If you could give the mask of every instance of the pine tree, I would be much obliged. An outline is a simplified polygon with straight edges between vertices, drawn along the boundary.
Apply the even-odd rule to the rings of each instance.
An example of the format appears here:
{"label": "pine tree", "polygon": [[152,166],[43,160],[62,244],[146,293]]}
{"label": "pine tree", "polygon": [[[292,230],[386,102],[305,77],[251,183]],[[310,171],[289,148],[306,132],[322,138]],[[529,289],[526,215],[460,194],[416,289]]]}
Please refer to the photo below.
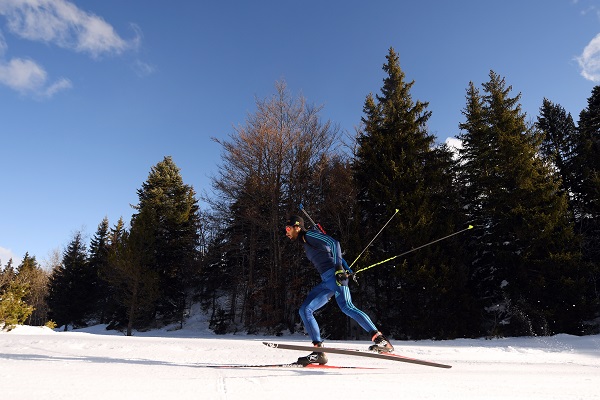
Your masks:
{"label": "pine tree", "polygon": [[[388,75],[381,90],[382,94],[375,97],[371,94],[366,99],[363,111],[365,115],[362,119],[364,127],[358,138],[358,147],[355,159],[355,177],[359,184],[359,202],[369,203],[370,217],[380,221],[392,214],[395,208],[415,210],[422,199],[423,183],[418,180],[423,174],[423,161],[434,143],[434,137],[427,133],[426,124],[432,112],[426,111],[428,103],[413,101],[410,92],[414,82],[405,83],[405,73],[400,69],[398,56],[391,48],[386,58],[389,62],[382,67]],[[405,225],[417,225],[417,221],[405,221]],[[398,199],[402,202],[394,204]]]}
{"label": "pine tree", "polygon": [[462,170],[460,186],[464,188],[465,205],[476,226],[477,236],[470,249],[473,270],[471,275],[478,304],[485,316],[481,326],[484,333],[493,335],[516,334],[548,334],[552,332],[575,332],[583,309],[577,290],[581,288],[581,275],[577,268],[577,252],[573,245],[575,239],[567,206],[566,194],[560,190],[560,182],[539,156],[541,137],[532,127],[527,125],[519,103],[520,95],[510,97],[511,87],[507,87],[504,79],[491,70],[489,81],[483,84],[483,96],[471,83],[467,91],[467,104],[463,112],[467,120],[459,126],[463,131],[459,137],[463,143],[460,159]]}
{"label": "pine tree", "polygon": [[102,272],[106,267],[107,263],[109,262],[108,257],[110,248],[109,241],[109,222],[106,216],[99,225],[95,234],[90,243],[88,262],[92,277],[94,278],[92,296],[94,303],[94,313],[97,317],[100,323],[104,323],[106,318],[110,288],[106,282],[101,278]]}
{"label": "pine tree", "polygon": [[105,267],[104,278],[111,285],[116,307],[113,314],[113,320],[110,327],[125,328],[127,336],[131,336],[134,328],[140,329],[148,326],[153,322],[156,303],[160,295],[160,284],[159,273],[155,269],[156,258],[152,250],[155,246],[157,226],[157,219],[152,208],[142,208],[132,221],[132,226],[129,232],[121,230],[122,226],[117,225],[112,237],[108,263]]}
{"label": "pine tree", "polygon": [[[361,211],[360,226],[362,237],[372,237],[397,208],[401,211],[380,236],[377,243],[362,261],[378,261],[414,248],[452,232],[463,222],[454,183],[452,155],[447,147],[435,147],[435,137],[428,132],[427,123],[432,113],[427,111],[428,103],[413,100],[411,94],[413,82],[406,82],[397,54],[391,48],[383,69],[386,73],[380,95],[367,95],[364,107],[363,127],[357,139],[358,146],[354,160],[354,179],[358,189],[358,204]],[[369,271],[363,279],[369,279],[369,286],[378,288],[371,295],[379,321],[391,331],[395,337],[447,337],[465,334],[467,303],[460,293],[464,293],[465,271],[454,243],[445,243],[413,254],[400,261],[399,269],[392,265],[385,265]],[[463,321],[461,327],[456,321]]]}
{"label": "pine tree", "polygon": [[575,193],[577,197],[579,217],[581,219],[588,219],[597,221],[600,217],[600,157],[597,156],[600,152],[600,86],[596,86],[593,90],[591,96],[588,100],[588,107],[582,111],[579,116],[578,129],[578,136],[574,145],[574,154],[572,162],[572,169]]}
{"label": "pine tree", "polygon": [[13,280],[0,291],[0,330],[11,331],[16,325],[24,323],[33,311],[33,307],[25,302],[24,299],[28,294],[29,290],[29,285],[18,280]]}
{"label": "pine tree", "polygon": [[0,270],[0,291],[4,289],[8,284],[14,280],[15,275],[15,271],[13,265],[12,267],[13,261],[11,257],[9,260],[2,270]]}
{"label": "pine tree", "polygon": [[573,192],[572,185],[572,181],[569,168],[573,152],[572,148],[576,134],[576,127],[572,117],[563,107],[558,104],[554,104],[547,99],[544,99],[536,125],[543,135],[540,151],[541,155],[550,162],[555,172],[560,177],[563,190],[568,194]]}
{"label": "pine tree", "polygon": [[100,277],[101,285],[105,290],[101,291],[102,298],[99,300],[103,305],[104,321],[108,324],[106,329],[120,328],[127,325],[126,311],[126,307],[123,303],[123,298],[120,291],[124,289],[122,273],[119,269],[121,265],[117,265],[118,259],[115,255],[117,251],[117,246],[124,246],[124,237],[126,233],[125,225],[122,216],[108,233],[107,243],[108,247],[107,262],[102,264],[98,272]]}
{"label": "pine tree", "polygon": [[27,287],[27,294],[23,297],[23,301],[32,307],[32,311],[25,322],[30,325],[34,325],[39,326],[44,324],[47,320],[47,308],[45,300],[47,293],[47,289],[48,275],[39,265],[35,257],[26,253],[23,259],[17,268],[15,279],[17,282]]}
{"label": "pine tree", "polygon": [[[587,267],[591,286],[597,288],[600,284],[600,227],[600,93],[600,85],[593,88],[586,110],[582,110],[579,116],[577,134],[573,144],[573,156],[570,163],[570,168],[572,179],[572,190],[575,200],[575,214],[577,230],[582,236],[582,248],[583,260]],[[600,296],[597,289],[589,294],[596,306],[600,303]]]}
{"label": "pine tree", "polygon": [[139,214],[145,210],[156,219],[151,223],[144,224],[154,236],[153,247],[146,250],[155,256],[152,268],[159,276],[160,295],[156,305],[156,311],[165,323],[177,321],[182,323],[188,303],[188,297],[191,293],[192,285],[198,272],[200,219],[198,202],[193,187],[184,184],[179,170],[170,156],[165,158],[152,168],[147,180],[137,192],[140,201],[134,208],[139,212],[132,217],[132,228]]}
{"label": "pine tree", "polygon": [[52,272],[49,282],[48,304],[50,317],[60,326],[64,326],[65,331],[70,324],[76,327],[85,326],[92,313],[94,303],[92,295],[94,278],[91,270],[88,266],[86,246],[83,242],[81,232],[76,232],[63,255],[62,264]]}

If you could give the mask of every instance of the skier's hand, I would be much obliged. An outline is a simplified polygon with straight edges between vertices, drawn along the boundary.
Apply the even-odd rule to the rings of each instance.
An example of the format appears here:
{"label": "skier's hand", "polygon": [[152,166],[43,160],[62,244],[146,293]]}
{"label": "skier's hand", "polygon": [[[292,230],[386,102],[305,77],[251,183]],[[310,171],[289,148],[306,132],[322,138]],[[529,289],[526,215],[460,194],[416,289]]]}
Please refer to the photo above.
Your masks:
{"label": "skier's hand", "polygon": [[348,281],[349,275],[347,271],[343,269],[340,269],[335,271],[336,282],[338,286],[348,286]]}

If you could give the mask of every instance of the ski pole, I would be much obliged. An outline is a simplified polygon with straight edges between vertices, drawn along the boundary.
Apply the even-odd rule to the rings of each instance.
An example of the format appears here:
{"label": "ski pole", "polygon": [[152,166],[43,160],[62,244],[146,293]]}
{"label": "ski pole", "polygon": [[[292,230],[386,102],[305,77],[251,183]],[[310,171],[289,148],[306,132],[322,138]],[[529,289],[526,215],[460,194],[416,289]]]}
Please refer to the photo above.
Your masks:
{"label": "ski pole", "polygon": [[314,227],[316,227],[324,234],[326,234],[325,230],[323,228],[320,224],[315,223],[310,216],[306,211],[304,208],[302,203],[300,203],[298,207],[304,214],[307,217]]}
{"label": "ski pole", "polygon": [[349,268],[351,268],[362,255],[373,242],[390,222],[395,216],[399,211],[399,209],[396,209],[394,214],[392,216],[384,225],[380,230],[369,243],[362,251],[357,257],[350,265]]}
{"label": "ski pole", "polygon": [[473,225],[470,225],[466,228],[446,236],[427,243],[423,245],[400,254],[389,258],[371,265],[358,270],[353,273],[357,274],[363,271],[367,270],[379,265],[390,261],[403,256],[410,253],[428,246],[451,237],[459,234],[468,230],[473,229]]}

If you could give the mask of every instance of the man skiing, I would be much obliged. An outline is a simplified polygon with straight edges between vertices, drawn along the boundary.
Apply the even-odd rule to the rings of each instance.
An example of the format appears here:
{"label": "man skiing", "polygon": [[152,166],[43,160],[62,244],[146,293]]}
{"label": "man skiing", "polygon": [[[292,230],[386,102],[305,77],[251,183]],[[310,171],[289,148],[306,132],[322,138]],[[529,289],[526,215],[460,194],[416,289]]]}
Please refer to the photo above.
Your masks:
{"label": "man skiing", "polygon": [[[317,310],[324,306],[333,295],[339,307],[344,313],[356,321],[365,331],[370,333],[375,344],[370,346],[369,350],[381,352],[392,352],[394,348],[389,341],[375,326],[367,314],[352,305],[351,295],[348,287],[349,275],[347,263],[343,259],[339,242],[333,238],[316,230],[305,230],[304,221],[302,217],[291,215],[286,224],[286,236],[293,241],[300,240],[304,248],[307,257],[316,268],[322,279],[321,283],[312,289],[301,306],[299,312],[304,325],[315,347],[323,347],[319,326],[313,314]],[[325,352],[313,352],[307,356],[298,358],[297,363],[304,365],[315,364],[326,364],[328,360]]]}

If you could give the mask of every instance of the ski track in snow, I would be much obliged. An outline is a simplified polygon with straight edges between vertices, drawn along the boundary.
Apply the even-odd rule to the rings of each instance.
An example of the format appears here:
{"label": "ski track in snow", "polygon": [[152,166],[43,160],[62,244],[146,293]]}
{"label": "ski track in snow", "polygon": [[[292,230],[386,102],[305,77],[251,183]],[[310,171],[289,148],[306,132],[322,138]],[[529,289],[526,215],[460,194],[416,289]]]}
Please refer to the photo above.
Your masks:
{"label": "ski track in snow", "polygon": [[[56,332],[46,328],[18,326],[14,331],[0,333],[0,384],[2,396],[8,399],[34,399],[39,398],[91,400],[113,398],[153,400],[180,399],[211,399],[224,400],[247,399],[309,399],[313,398],[354,400],[399,398],[406,399],[486,399],[541,399],[600,399],[600,335],[579,337],[562,334],[550,337],[432,341],[393,341],[397,354],[453,365],[452,369],[443,369],[383,360],[334,354],[329,355],[329,365],[375,367],[373,370],[353,369],[214,368],[219,365],[289,363],[305,353],[290,350],[272,349],[261,344],[263,340],[303,344],[309,343],[305,336],[262,337],[241,334],[218,336],[204,330],[192,329],[138,333],[129,337],[97,327],[68,332]],[[369,343],[360,341],[327,341],[329,347],[366,348]]]}

